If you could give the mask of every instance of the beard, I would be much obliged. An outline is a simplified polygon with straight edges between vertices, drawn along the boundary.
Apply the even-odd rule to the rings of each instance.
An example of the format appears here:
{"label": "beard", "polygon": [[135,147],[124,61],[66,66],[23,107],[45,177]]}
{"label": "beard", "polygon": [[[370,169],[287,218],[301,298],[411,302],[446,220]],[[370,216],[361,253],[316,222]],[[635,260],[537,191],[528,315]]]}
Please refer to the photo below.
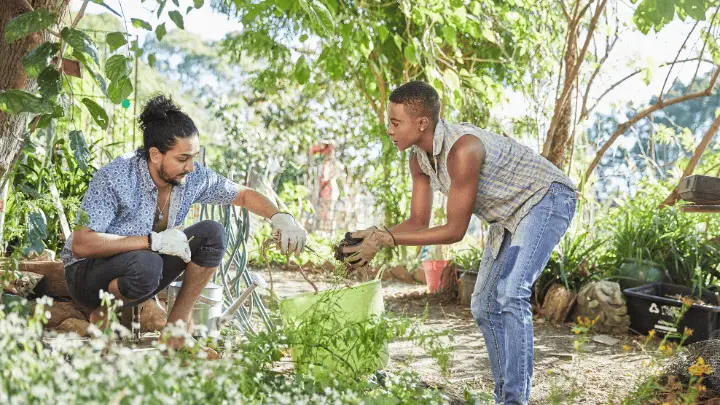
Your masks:
{"label": "beard", "polygon": [[[173,186],[177,186],[185,182],[185,177],[179,180],[174,177],[171,177],[167,172],[165,168],[164,161],[160,166],[159,170],[159,174],[162,180]],[[183,173],[184,177],[187,173]]]}

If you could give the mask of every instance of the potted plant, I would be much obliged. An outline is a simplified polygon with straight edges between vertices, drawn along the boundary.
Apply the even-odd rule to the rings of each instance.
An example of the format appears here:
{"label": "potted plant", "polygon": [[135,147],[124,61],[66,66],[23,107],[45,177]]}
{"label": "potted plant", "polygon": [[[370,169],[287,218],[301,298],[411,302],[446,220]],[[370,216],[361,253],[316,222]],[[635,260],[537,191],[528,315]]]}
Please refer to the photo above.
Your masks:
{"label": "potted plant", "polygon": [[[428,293],[444,292],[453,289],[455,285],[455,277],[447,272],[453,272],[453,268],[449,265],[450,263],[448,249],[447,245],[437,245],[428,247],[429,256],[422,263],[422,267],[425,273]],[[442,204],[433,212],[434,222],[439,224],[446,220],[446,215]]]}

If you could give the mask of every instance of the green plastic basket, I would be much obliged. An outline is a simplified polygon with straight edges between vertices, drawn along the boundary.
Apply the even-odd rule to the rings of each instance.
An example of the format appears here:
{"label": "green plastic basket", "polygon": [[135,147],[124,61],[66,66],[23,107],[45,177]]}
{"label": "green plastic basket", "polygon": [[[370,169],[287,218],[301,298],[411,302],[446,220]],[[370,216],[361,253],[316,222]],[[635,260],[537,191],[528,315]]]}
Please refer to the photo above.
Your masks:
{"label": "green plastic basket", "polygon": [[[371,352],[356,341],[346,341],[335,338],[342,335],[346,325],[361,323],[374,315],[379,316],[384,312],[384,306],[381,283],[378,279],[351,287],[328,290],[317,293],[306,293],[282,299],[279,304],[282,320],[285,325],[296,325],[303,322],[313,322],[312,328],[316,330],[319,341],[328,336],[335,337],[325,341],[332,343],[321,348],[314,347],[309,350],[304,344],[296,344],[291,347],[291,354],[296,367],[301,370],[306,370],[308,365],[321,366],[314,369],[314,373],[338,373],[353,375],[371,373],[386,366],[389,362],[387,342],[377,351]],[[321,317],[324,321],[318,322]]]}

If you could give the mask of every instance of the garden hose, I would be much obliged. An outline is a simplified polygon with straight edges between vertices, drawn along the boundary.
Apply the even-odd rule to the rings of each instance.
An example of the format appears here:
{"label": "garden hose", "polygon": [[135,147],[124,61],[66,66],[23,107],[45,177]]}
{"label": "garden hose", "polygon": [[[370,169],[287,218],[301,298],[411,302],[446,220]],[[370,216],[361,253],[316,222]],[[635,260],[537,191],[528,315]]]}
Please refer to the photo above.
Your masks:
{"label": "garden hose", "polygon": [[[247,239],[250,227],[248,211],[244,208],[240,208],[230,205],[221,206],[204,204],[201,207],[200,220],[207,219],[217,221],[223,225],[227,242],[226,249],[226,255],[218,270],[213,277],[212,281],[223,286],[223,308],[228,308],[252,282],[247,267],[248,258]],[[257,292],[252,291],[249,308],[242,307],[236,312],[234,318],[245,332],[257,334],[252,319],[253,315],[259,316],[268,330],[274,330],[274,325],[267,312]]]}

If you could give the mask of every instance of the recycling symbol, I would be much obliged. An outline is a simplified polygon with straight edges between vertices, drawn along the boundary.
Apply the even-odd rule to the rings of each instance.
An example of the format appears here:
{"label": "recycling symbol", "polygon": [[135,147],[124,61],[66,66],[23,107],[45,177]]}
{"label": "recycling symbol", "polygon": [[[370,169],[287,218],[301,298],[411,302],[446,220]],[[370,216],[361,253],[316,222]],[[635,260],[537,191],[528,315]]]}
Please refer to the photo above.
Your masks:
{"label": "recycling symbol", "polygon": [[660,313],[660,311],[656,303],[652,303],[649,309],[649,312],[652,313],[656,313],[656,314]]}

